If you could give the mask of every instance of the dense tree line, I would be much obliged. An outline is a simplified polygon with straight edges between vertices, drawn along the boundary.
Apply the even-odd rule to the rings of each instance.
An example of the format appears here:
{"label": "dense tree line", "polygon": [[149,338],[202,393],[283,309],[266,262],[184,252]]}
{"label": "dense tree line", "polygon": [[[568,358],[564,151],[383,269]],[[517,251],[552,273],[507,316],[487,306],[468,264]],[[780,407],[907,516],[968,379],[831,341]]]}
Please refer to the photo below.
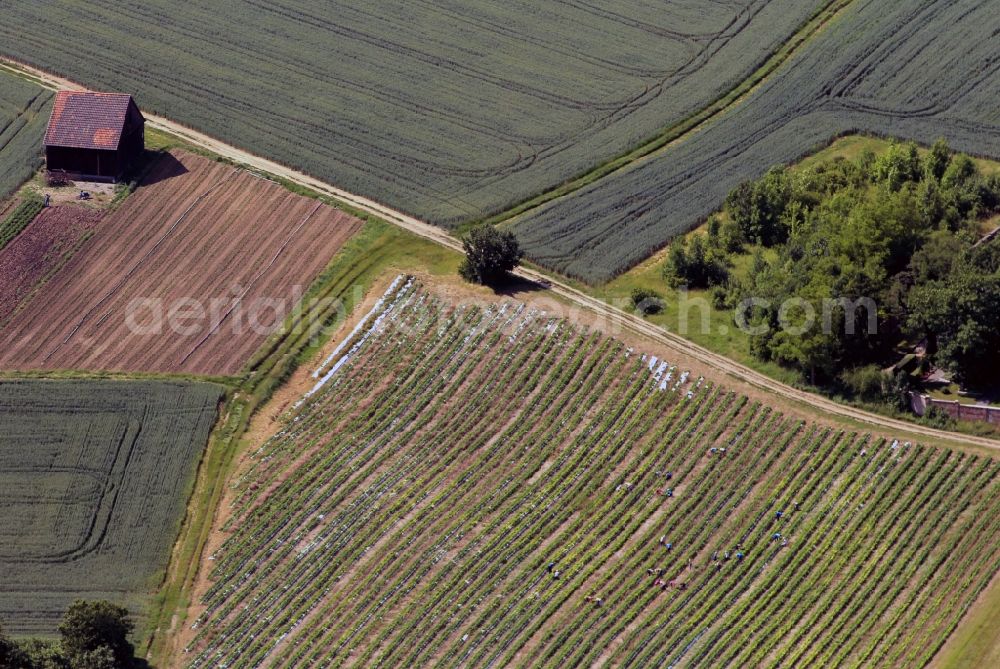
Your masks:
{"label": "dense tree line", "polygon": [[[855,160],[839,158],[796,171],[777,167],[757,181],[742,183],[726,199],[724,220],[711,220],[706,234],[671,247],[664,271],[669,282],[713,287],[717,305],[743,309],[747,325],[762,333],[751,338],[752,354],[800,370],[805,378],[817,384],[838,385],[861,394],[877,394],[874,385],[897,385],[874,372],[893,361],[895,347],[902,341],[927,341],[930,357],[969,387],[995,383],[1000,361],[1000,241],[978,245],[980,220],[1000,210],[1000,177],[983,175],[968,156],[952,153],[942,140],[922,155],[914,144],[893,143],[881,156],[868,151]],[[751,245],[753,256],[749,271],[738,279],[730,277],[731,257]],[[803,332],[797,326],[814,325]]]}
{"label": "dense tree line", "polygon": [[129,617],[127,609],[105,601],[89,601],[77,600],[67,611],[59,627],[59,638],[55,640],[32,639],[20,641],[9,638],[0,626],[0,666],[4,669],[127,669],[141,664],[134,659],[134,649],[128,639],[133,629],[133,624]]}

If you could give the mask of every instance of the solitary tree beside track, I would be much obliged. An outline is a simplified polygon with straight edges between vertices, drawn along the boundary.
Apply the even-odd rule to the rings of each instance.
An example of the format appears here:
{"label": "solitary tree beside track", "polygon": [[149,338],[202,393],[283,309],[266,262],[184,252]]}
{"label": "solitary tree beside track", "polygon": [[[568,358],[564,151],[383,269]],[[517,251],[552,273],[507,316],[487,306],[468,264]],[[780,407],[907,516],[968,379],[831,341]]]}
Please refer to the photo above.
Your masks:
{"label": "solitary tree beside track", "polygon": [[470,282],[491,285],[501,282],[508,278],[509,274],[519,263],[523,255],[516,236],[511,231],[501,231],[491,225],[483,225],[473,229],[463,240],[463,244],[466,257],[459,270],[461,275]]}

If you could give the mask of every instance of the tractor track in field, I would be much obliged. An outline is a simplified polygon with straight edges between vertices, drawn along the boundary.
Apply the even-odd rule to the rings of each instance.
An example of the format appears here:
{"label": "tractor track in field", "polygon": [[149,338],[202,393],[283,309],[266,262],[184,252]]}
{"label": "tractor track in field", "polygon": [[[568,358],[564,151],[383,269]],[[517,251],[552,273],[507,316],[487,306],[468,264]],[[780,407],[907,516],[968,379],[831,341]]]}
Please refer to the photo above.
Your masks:
{"label": "tractor track in field", "polygon": [[[553,294],[588,310],[612,323],[655,342],[666,345],[695,360],[749,385],[794,402],[818,409],[823,412],[897,434],[948,441],[991,450],[1000,450],[1000,441],[987,438],[940,430],[858,409],[788,385],[645,321],[546,274],[529,268],[519,268],[515,273],[520,278],[543,285]],[[271,160],[258,156],[160,116],[144,113],[148,125],[175,135],[194,145],[239,163],[308,188],[370,214],[381,218],[419,236],[461,253],[461,242],[445,230],[370,199],[349,192]],[[35,78],[44,85],[55,90],[87,90],[82,85],[5,58],[0,58],[0,62],[9,68]]]}

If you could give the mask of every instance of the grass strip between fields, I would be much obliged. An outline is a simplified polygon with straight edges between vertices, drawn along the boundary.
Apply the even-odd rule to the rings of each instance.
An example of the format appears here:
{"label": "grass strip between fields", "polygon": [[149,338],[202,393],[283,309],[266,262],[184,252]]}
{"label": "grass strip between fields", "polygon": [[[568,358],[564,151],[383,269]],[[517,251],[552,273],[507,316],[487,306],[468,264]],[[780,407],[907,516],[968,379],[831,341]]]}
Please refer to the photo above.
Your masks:
{"label": "grass strip between fields", "polygon": [[[351,313],[369,291],[376,280],[390,270],[418,269],[440,275],[454,274],[459,262],[458,254],[366,215],[366,225],[343,248],[312,286],[304,299],[305,305],[317,301],[319,306],[291,315],[283,329],[271,337],[250,361],[238,381],[229,388],[219,423],[213,432],[199,468],[197,480],[163,585],[150,607],[149,626],[140,637],[139,652],[148,656],[155,666],[165,666],[170,649],[168,643],[172,631],[184,623],[185,612],[190,604],[190,593],[202,564],[201,556],[229,474],[244,443],[243,436],[254,414],[301,363],[309,359],[342,323],[340,317]],[[304,323],[319,324],[319,328],[301,327]]]}
{"label": "grass strip between fields", "polygon": [[557,186],[543,192],[505,211],[478,222],[470,222],[457,228],[460,232],[480,223],[499,225],[509,222],[525,213],[556,199],[569,195],[613,173],[626,168],[660,150],[685,138],[740,103],[782,65],[798,52],[809,41],[851,4],[854,0],[831,0],[820,9],[787,41],[762,64],[753,74],[727,93],[699,111],[663,129],[654,137],[619,157],[609,160]]}

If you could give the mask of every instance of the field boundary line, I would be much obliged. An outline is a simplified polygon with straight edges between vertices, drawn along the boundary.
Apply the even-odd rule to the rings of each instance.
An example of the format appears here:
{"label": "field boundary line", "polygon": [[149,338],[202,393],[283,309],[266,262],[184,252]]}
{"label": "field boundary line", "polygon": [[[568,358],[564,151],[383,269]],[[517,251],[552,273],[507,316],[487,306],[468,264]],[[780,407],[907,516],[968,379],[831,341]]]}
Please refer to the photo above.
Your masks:
{"label": "field boundary line", "polygon": [[643,161],[663,150],[683,142],[717,119],[743,103],[831,22],[838,18],[855,0],[831,0],[818,10],[787,40],[766,58],[761,66],[732,88],[690,115],[658,131],[656,135],[623,154],[608,160],[537,195],[531,197],[497,214],[485,218],[483,222],[498,225],[509,224],[529,212],[561,199]]}

